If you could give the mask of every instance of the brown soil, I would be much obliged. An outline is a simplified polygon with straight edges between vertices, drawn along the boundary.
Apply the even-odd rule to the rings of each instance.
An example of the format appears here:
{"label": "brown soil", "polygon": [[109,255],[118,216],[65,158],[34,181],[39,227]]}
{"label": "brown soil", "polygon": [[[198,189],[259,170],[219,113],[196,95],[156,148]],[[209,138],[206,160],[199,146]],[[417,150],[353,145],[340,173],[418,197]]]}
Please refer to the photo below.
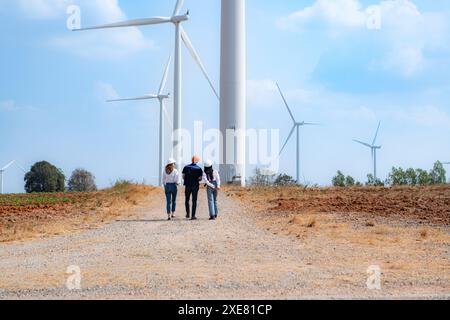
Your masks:
{"label": "brown soil", "polygon": [[122,185],[104,191],[85,193],[26,194],[0,196],[0,242],[7,242],[51,235],[58,235],[66,232],[91,228],[100,223],[108,222],[127,212],[131,208],[147,202],[148,196],[155,192],[156,188],[133,185]]}
{"label": "brown soil", "polygon": [[307,189],[294,187],[284,188],[275,188],[233,189],[229,190],[229,194],[247,201],[266,212],[280,214],[323,213],[337,213],[347,217],[350,213],[353,217],[363,216],[377,218],[384,218],[407,221],[422,224],[444,226],[450,226],[450,186],[432,186],[428,187],[369,188],[357,188],[341,189],[337,188]]}

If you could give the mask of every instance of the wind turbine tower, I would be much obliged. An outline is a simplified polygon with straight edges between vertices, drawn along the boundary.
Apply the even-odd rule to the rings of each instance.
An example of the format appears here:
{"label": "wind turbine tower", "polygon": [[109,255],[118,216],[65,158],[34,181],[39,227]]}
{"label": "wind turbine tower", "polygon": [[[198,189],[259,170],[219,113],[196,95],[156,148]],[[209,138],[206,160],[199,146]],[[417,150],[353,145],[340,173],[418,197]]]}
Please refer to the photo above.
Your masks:
{"label": "wind turbine tower", "polygon": [[245,0],[221,0],[221,64],[220,87],[220,128],[223,138],[221,149],[221,159],[222,161],[221,170],[222,179],[227,182],[239,183],[244,187],[246,182],[246,128],[246,35]]}

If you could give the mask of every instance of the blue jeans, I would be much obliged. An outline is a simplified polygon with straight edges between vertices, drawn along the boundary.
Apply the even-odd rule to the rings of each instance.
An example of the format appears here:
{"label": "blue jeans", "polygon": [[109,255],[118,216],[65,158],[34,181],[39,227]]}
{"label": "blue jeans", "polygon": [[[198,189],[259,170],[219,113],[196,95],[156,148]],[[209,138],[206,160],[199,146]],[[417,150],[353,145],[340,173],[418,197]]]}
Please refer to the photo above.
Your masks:
{"label": "blue jeans", "polygon": [[165,185],[166,205],[168,215],[169,214],[174,213],[176,210],[177,187],[177,184],[173,183],[169,183]]}
{"label": "blue jeans", "polygon": [[[210,218],[211,217],[213,218],[218,216],[218,205],[217,203],[218,191],[209,187],[207,187],[207,195]],[[217,188],[217,182],[215,181],[211,183]]]}

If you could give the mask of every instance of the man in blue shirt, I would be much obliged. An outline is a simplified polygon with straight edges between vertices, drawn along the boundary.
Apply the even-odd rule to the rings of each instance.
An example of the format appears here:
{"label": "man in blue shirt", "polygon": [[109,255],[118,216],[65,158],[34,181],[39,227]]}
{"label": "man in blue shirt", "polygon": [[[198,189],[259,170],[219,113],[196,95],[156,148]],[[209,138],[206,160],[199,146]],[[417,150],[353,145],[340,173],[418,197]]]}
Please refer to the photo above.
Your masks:
{"label": "man in blue shirt", "polygon": [[196,216],[197,202],[200,185],[200,183],[203,177],[203,171],[198,165],[200,158],[195,155],[192,159],[192,164],[188,165],[184,168],[182,173],[183,175],[185,190],[185,196],[186,218],[189,219],[190,217],[190,199],[192,194],[192,216],[191,220],[197,220]]}

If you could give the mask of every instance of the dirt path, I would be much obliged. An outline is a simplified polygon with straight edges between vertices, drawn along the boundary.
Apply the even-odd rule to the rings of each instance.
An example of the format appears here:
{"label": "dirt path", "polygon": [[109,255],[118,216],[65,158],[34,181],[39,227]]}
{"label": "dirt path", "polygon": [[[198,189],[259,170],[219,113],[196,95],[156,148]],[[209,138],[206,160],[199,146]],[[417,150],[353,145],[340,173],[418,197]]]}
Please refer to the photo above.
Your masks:
{"label": "dirt path", "polygon": [[[343,248],[337,248],[328,243],[304,243],[294,238],[275,234],[256,225],[253,215],[247,215],[236,202],[222,195],[220,199],[221,214],[219,221],[208,222],[205,195],[203,191],[200,195],[199,221],[185,221],[180,196],[178,216],[175,221],[165,221],[164,210],[156,204],[137,212],[139,219],[128,221],[117,221],[97,229],[75,234],[16,244],[0,244],[0,298],[40,298],[44,299],[63,298],[73,299],[108,298],[191,299],[236,299],[269,298],[274,299],[307,298],[371,298],[384,297],[393,298],[406,297],[449,298],[448,288],[423,287],[400,291],[392,289],[377,291],[368,290],[366,286],[366,265],[356,265],[351,269],[340,267],[338,261],[333,260],[337,251],[344,253]],[[67,267],[72,265],[79,266],[81,273],[81,291],[71,291],[66,288]]]}

